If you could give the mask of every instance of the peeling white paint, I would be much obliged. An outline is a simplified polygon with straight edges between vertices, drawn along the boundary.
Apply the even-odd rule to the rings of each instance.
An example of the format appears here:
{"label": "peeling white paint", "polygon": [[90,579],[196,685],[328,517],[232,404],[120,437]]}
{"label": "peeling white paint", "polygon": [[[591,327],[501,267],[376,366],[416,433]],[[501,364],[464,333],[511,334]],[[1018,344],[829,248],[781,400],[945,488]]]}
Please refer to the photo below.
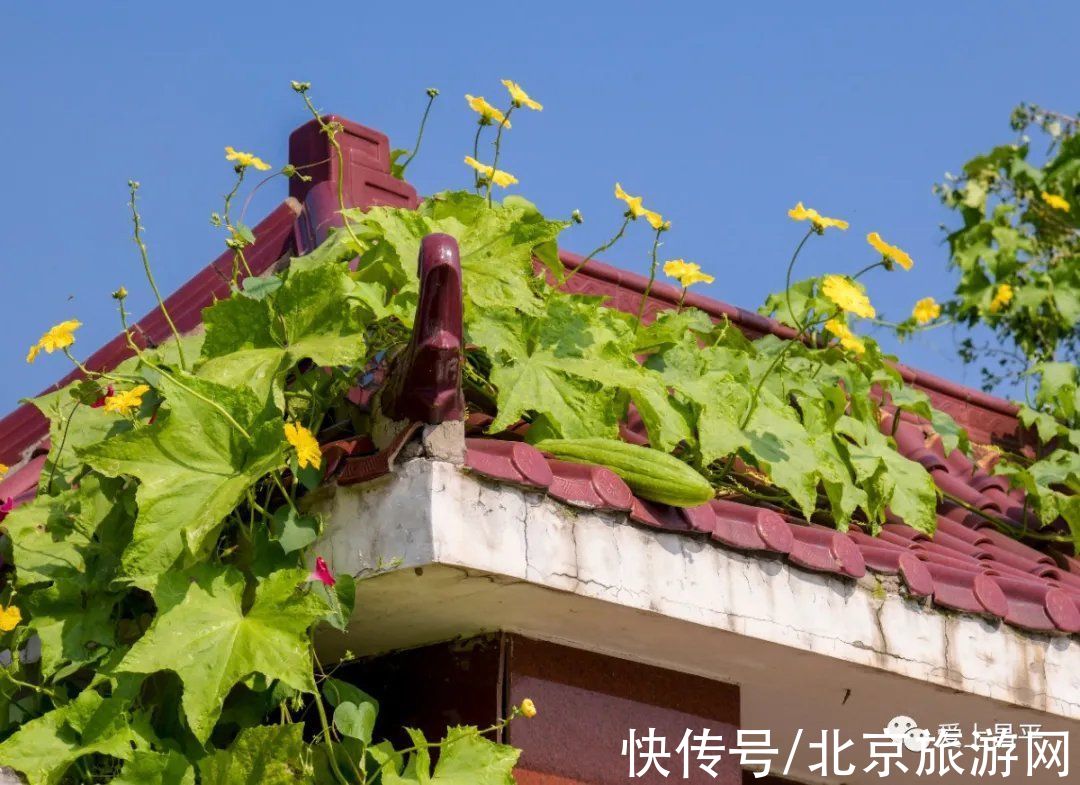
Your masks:
{"label": "peeling white paint", "polygon": [[1080,733],[1080,646],[1075,639],[1038,636],[971,616],[952,613],[902,596],[895,579],[887,589],[872,574],[858,582],[806,571],[776,559],[732,551],[703,538],[652,530],[629,523],[623,515],[591,512],[565,506],[541,494],[482,480],[451,464],[420,459],[409,461],[392,476],[364,486],[337,489],[322,502],[329,524],[319,551],[336,570],[373,578],[359,584],[357,612],[349,640],[325,640],[328,650],[376,653],[500,628],[739,684],[742,689],[745,728],[767,722],[779,732],[801,721],[815,728],[845,726],[874,732],[896,714],[909,714],[931,728],[938,722],[1035,722]]}

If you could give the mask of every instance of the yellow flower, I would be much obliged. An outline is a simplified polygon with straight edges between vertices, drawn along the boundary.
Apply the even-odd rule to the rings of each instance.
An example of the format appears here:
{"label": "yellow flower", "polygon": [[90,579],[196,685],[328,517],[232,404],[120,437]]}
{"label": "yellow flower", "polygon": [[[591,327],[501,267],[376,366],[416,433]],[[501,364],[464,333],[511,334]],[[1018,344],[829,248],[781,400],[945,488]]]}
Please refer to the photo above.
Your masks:
{"label": "yellow flower", "polygon": [[470,156],[466,156],[464,162],[485,177],[504,189],[510,185],[518,183],[517,178],[505,171],[501,170],[497,170],[490,166],[481,163]]}
{"label": "yellow flower", "polygon": [[13,630],[22,620],[21,611],[14,605],[5,608],[0,604],[0,632],[7,632]]}
{"label": "yellow flower", "polygon": [[670,228],[670,222],[666,222],[660,214],[652,210],[644,209],[644,215],[648,223],[656,230],[666,229]]}
{"label": "yellow flower", "polygon": [[103,407],[105,412],[110,412],[122,415],[128,415],[131,411],[139,408],[142,403],[142,396],[151,389],[148,385],[140,384],[128,391],[115,393],[105,398]]}
{"label": "yellow flower", "polygon": [[617,199],[624,201],[627,204],[629,213],[635,218],[645,215],[648,211],[642,206],[642,197],[633,197],[624,191],[619,183],[616,183],[614,193]]}
{"label": "yellow flower", "polygon": [[695,263],[688,263],[681,259],[673,259],[664,263],[663,272],[668,276],[677,280],[684,289],[698,282],[711,283],[715,280],[713,276],[703,273],[699,265]]}
{"label": "yellow flower", "polygon": [[842,347],[858,355],[862,355],[866,350],[866,346],[864,341],[853,333],[845,323],[835,318],[827,321],[824,326],[827,330],[838,338]]}
{"label": "yellow flower", "polygon": [[226,160],[235,162],[237,166],[242,168],[250,166],[258,170],[263,171],[269,170],[271,166],[253,154],[238,151],[230,146],[225,146]]}
{"label": "yellow flower", "polygon": [[913,267],[913,262],[910,256],[900,248],[889,244],[884,241],[877,232],[872,232],[867,235],[867,242],[880,253],[887,260],[896,263],[905,270],[909,270]]}
{"label": "yellow flower", "polygon": [[920,324],[925,324],[930,322],[939,317],[941,313],[941,306],[935,301],[933,297],[928,297],[918,300],[915,304],[912,311],[912,317]]}
{"label": "yellow flower", "polygon": [[517,83],[507,79],[503,79],[502,83],[508,90],[515,105],[521,106],[525,106],[531,109],[539,111],[543,109],[542,105],[531,98]]}
{"label": "yellow flower", "polygon": [[843,310],[864,318],[874,318],[877,313],[867,297],[855,283],[845,276],[835,275],[826,275],[822,280],[821,290],[823,295]]}
{"label": "yellow flower", "polygon": [[1006,283],[1002,283],[997,289],[990,304],[989,309],[992,313],[996,313],[1004,309],[1012,300],[1014,296],[1014,291],[1012,286]]}
{"label": "yellow flower", "polygon": [[520,708],[521,714],[525,717],[531,719],[537,715],[537,710],[534,703],[531,699],[527,698],[522,701]]}
{"label": "yellow flower", "polygon": [[10,468],[7,464],[0,463],[0,478],[7,474]]}
{"label": "yellow flower", "polygon": [[804,207],[803,202],[798,202],[796,206],[788,211],[789,217],[797,221],[803,221],[807,220],[811,221],[814,230],[822,234],[825,228],[834,227],[845,231],[849,226],[849,222],[839,219],[829,218],[822,216],[814,209]]}
{"label": "yellow flower", "polygon": [[1041,198],[1046,204],[1055,209],[1067,212],[1071,211],[1071,205],[1067,200],[1060,196],[1044,191],[1041,194]]}
{"label": "yellow flower", "polygon": [[39,352],[43,350],[50,354],[57,350],[64,349],[72,345],[75,341],[74,333],[82,324],[77,320],[67,320],[56,325],[44,334],[35,345],[29,349],[26,359],[27,363],[33,363]]}
{"label": "yellow flower", "polygon": [[300,468],[311,466],[318,468],[321,464],[321,451],[317,440],[310,430],[297,423],[285,423],[284,430],[286,438],[296,451]]}
{"label": "yellow flower", "polygon": [[476,97],[466,94],[466,99],[470,107],[480,115],[480,122],[483,124],[494,123],[503,125],[507,128],[511,127],[510,123],[502,112],[490,104],[482,97]]}

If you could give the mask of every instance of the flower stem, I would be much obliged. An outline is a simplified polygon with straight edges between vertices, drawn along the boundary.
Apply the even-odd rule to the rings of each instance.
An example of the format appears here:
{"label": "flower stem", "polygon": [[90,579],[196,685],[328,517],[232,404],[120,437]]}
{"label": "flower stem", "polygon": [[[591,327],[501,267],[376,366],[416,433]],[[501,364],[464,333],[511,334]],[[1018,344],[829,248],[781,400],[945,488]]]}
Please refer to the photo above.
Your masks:
{"label": "flower stem", "polygon": [[404,178],[404,173],[408,166],[417,154],[420,148],[427,120],[431,109],[435,99],[438,95],[438,91],[429,91],[428,96],[429,98],[420,123],[417,138],[413,149],[405,160],[400,165],[401,174]]}
{"label": "flower stem", "polygon": [[334,751],[332,736],[326,711],[322,701],[322,697],[317,687],[315,693],[315,702],[326,746],[326,753],[330,767],[335,777],[341,785],[349,785],[348,781],[342,773],[338,765]]}
{"label": "flower stem", "polygon": [[880,266],[885,266],[885,263],[882,261],[878,261],[878,262],[868,265],[861,269],[857,272],[851,276],[852,280],[856,280],[866,273]]}
{"label": "flower stem", "polygon": [[173,334],[177,346],[179,363],[183,370],[187,369],[185,357],[182,345],[181,336],[172,319],[166,307],[153,275],[149,260],[146,246],[142,239],[142,227],[140,215],[137,210],[136,199],[139,183],[133,180],[129,181],[130,205],[132,213],[134,228],[134,240],[139,249],[144,271],[161,311]]}
{"label": "flower stem", "polygon": [[624,234],[632,219],[632,217],[628,214],[619,230],[609,241],[595,249],[573,270],[570,273],[563,282],[564,286],[567,283],[579,272],[598,254],[610,249]]}
{"label": "flower stem", "polygon": [[501,139],[504,128],[506,128],[510,117],[515,107],[513,103],[504,114],[504,119],[499,125],[494,144],[495,149],[494,158],[492,166],[492,178],[490,178],[487,187],[487,200],[490,208],[492,199],[492,191],[494,184],[494,177],[497,170],[501,147]]}
{"label": "flower stem", "polygon": [[82,402],[76,401],[65,422],[65,424],[55,458],[51,462],[49,476],[46,485],[46,494],[51,496],[52,490],[52,485],[59,460],[63,452],[74,415]]}
{"label": "flower stem", "polygon": [[335,152],[338,163],[337,192],[339,207],[344,227],[348,233],[351,239],[358,249],[363,246],[360,240],[353,230],[346,214],[346,206],[344,198],[344,157],[342,148],[337,139],[337,133],[342,129],[338,123],[329,124],[324,121],[305,90],[300,94],[306,106],[328,139]]}
{"label": "flower stem", "polygon": [[792,273],[798,257],[809,237],[816,232],[811,227],[807,232],[797,246],[789,263],[786,273],[785,282],[786,286],[785,293],[787,307],[789,312],[789,316],[795,324],[799,333],[803,331],[802,325],[799,319],[795,316],[791,302],[791,283]]}
{"label": "flower stem", "polygon": [[[484,128],[487,124],[482,117],[479,121],[476,133],[474,137],[473,154],[473,159],[479,161],[479,143],[480,137]],[[474,172],[474,190],[479,194],[481,185],[479,172]]]}
{"label": "flower stem", "polygon": [[653,244],[651,252],[651,260],[650,273],[647,285],[642,295],[637,316],[637,323],[635,331],[641,326],[647,302],[654,284],[659,262],[659,258],[657,253],[661,235],[664,231],[663,227],[656,230]]}

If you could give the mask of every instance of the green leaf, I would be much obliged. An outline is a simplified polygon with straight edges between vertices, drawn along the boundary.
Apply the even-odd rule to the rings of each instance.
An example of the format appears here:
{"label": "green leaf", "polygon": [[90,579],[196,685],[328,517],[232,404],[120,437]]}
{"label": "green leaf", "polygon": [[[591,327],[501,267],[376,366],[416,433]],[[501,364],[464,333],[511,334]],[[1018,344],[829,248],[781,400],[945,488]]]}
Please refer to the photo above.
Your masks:
{"label": "green leaf", "polygon": [[85,448],[80,454],[85,461],[107,476],[131,475],[140,481],[136,496],[139,510],[131,545],[123,552],[123,576],[142,588],[150,589],[186,549],[197,556],[212,546],[222,521],[245,495],[251,484],[283,462],[284,433],[278,410],[258,400],[249,389],[233,389],[179,372],[159,378],[158,387],[166,402],[155,423]]}
{"label": "green leaf", "polygon": [[657,315],[656,319],[636,332],[634,350],[635,354],[650,354],[671,346],[682,344],[690,337],[697,336],[704,337],[710,335],[716,327],[708,314],[695,308],[686,308],[681,311],[664,311]]}
{"label": "green leaf", "polygon": [[114,622],[111,613],[123,594],[116,592],[87,592],[70,583],[59,583],[33,591],[23,601],[24,609],[31,613],[29,625],[37,634],[41,643],[41,666],[44,674],[50,676],[69,663],[79,665],[91,662],[105,655],[115,644]]}
{"label": "green leaf", "polygon": [[408,156],[409,150],[401,148],[396,148],[391,150],[389,159],[390,163],[390,170],[391,176],[403,181],[406,167],[403,163],[399,163],[399,159]]}
{"label": "green leaf", "polygon": [[45,464],[42,468],[40,484],[45,492],[50,491],[45,486],[52,476],[54,484],[53,491],[66,487],[70,478],[81,469],[83,462],[78,455],[78,450],[132,429],[130,421],[121,415],[105,412],[104,408],[94,408],[84,403],[78,403],[73,396],[79,386],[77,382],[64,388],[39,397],[31,401],[37,409],[50,420],[50,451]]}
{"label": "green leaf", "polygon": [[222,356],[211,358],[200,363],[196,373],[198,377],[222,386],[233,388],[248,387],[259,401],[272,405],[283,412],[285,406],[284,383],[287,355],[284,350],[273,348],[236,351]]}
{"label": "green leaf", "polygon": [[355,607],[356,597],[356,582],[353,576],[346,574],[335,575],[336,581],[334,587],[328,587],[320,582],[312,584],[312,592],[322,599],[329,609],[322,620],[341,631],[346,631]]}
{"label": "green leaf", "polygon": [[520,754],[520,750],[493,742],[479,735],[475,726],[457,726],[448,729],[440,748],[439,758],[432,774],[428,776],[427,753],[414,754],[415,760],[406,767],[405,776],[396,779],[392,776],[384,779],[385,785],[397,785],[404,782],[437,785],[513,785],[514,779],[512,772]]}
{"label": "green leaf", "polygon": [[292,553],[309,545],[317,539],[321,528],[318,518],[312,516],[300,515],[291,505],[287,504],[275,511],[271,521],[274,538],[286,553]]}
{"label": "green leaf", "polygon": [[345,701],[336,707],[333,717],[333,723],[336,729],[344,736],[356,739],[365,744],[370,743],[376,720],[377,710],[372,703],[366,702],[357,704],[350,701]]}
{"label": "green leaf", "polygon": [[361,300],[364,292],[359,292],[343,265],[328,264],[304,269],[290,270],[282,285],[269,296],[259,300],[238,296],[223,300],[204,310],[203,316],[207,331],[201,354],[206,360],[245,351],[277,349],[283,351],[293,363],[309,358],[321,366],[350,365],[363,356],[365,345],[364,333],[367,322]]}
{"label": "green leaf", "polygon": [[15,509],[3,522],[12,542],[17,587],[55,581],[68,587],[86,590],[107,585],[112,578],[119,563],[118,552],[130,535],[131,492],[119,481],[105,479],[96,474],[89,474],[82,479],[78,488],[66,491],[55,497],[39,495],[31,502]]}
{"label": "green leaf", "polygon": [[277,290],[282,284],[282,279],[276,275],[270,275],[258,277],[250,277],[243,280],[242,285],[243,294],[247,297],[256,300],[262,300]]}
{"label": "green leaf", "polygon": [[379,704],[377,700],[367,693],[354,685],[336,678],[328,677],[322,683],[322,692],[331,706],[336,707],[346,702],[351,702],[357,705],[364,703],[371,703],[377,712],[379,708]]}
{"label": "green leaf", "polygon": [[147,785],[152,782],[156,785],[194,785],[195,780],[193,767],[182,755],[174,751],[169,751],[164,753],[152,752],[136,752],[124,766],[119,775],[111,781],[113,785]]}
{"label": "green leaf", "polygon": [[167,669],[176,673],[184,684],[182,707],[193,733],[200,742],[206,742],[219,715],[226,695],[236,683],[257,672],[303,692],[315,690],[307,630],[325,611],[325,605],[313,595],[299,591],[307,576],[303,570],[281,570],[258,583],[250,609],[245,612],[243,602],[245,585],[243,575],[234,569],[203,565],[187,574],[170,571],[162,580],[159,590],[159,614],[145,636],[137,641],[118,666],[121,672],[150,674]]}
{"label": "green leaf", "polygon": [[381,241],[372,253],[372,258],[393,265],[397,271],[399,285],[415,288],[416,276],[415,270],[421,239],[428,234],[438,232],[449,234],[458,240],[465,287],[466,314],[478,309],[508,306],[530,312],[536,312],[539,300],[533,290],[534,272],[531,263],[537,248],[546,247],[545,256],[550,260],[550,243],[554,242],[566,223],[546,220],[531,205],[518,201],[488,207],[486,199],[466,192],[445,192],[426,199],[416,211],[394,208],[376,207],[358,216],[358,220],[378,233]]}
{"label": "green leaf", "polygon": [[133,755],[134,735],[122,716],[114,716],[112,722],[106,724],[106,732],[89,735],[82,730],[87,722],[107,701],[91,688],[80,693],[73,702],[25,723],[0,745],[0,762],[23,774],[30,785],[57,785],[71,765],[84,756],[98,753],[126,759]]}
{"label": "green leaf", "polygon": [[355,301],[356,285],[348,276],[344,267],[333,265],[306,271],[290,271],[283,286],[275,294],[273,300],[275,315],[282,324],[282,345],[287,348],[292,360],[308,359],[325,366],[352,365],[363,356],[365,348],[364,331],[367,324],[362,310]]}
{"label": "green leaf", "polygon": [[891,400],[899,409],[911,412],[929,421],[941,439],[944,452],[946,456],[956,449],[968,453],[970,448],[967,431],[963,428],[949,415],[933,407],[927,395],[923,391],[904,385],[890,389]]}
{"label": "green leaf", "polygon": [[303,741],[303,727],[300,723],[291,725],[263,726],[243,730],[228,750],[217,750],[199,763],[201,785],[300,785],[313,782],[306,746]]}

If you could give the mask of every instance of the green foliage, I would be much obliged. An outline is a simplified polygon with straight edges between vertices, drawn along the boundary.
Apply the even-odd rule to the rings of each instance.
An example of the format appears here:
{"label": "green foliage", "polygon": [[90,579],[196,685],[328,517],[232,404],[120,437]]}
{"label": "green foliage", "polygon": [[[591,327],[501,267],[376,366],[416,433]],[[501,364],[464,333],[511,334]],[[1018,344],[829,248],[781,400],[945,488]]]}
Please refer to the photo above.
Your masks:
{"label": "green foliage", "polygon": [[[966,162],[959,177],[951,177],[936,189],[945,205],[959,213],[962,225],[949,235],[950,261],[959,274],[953,298],[944,305],[945,313],[964,325],[989,329],[995,337],[982,347],[969,337],[961,344],[961,355],[966,362],[979,362],[986,389],[1006,380],[1024,379],[1026,401],[1020,405],[1019,421],[1034,434],[1034,455],[1003,452],[996,469],[1027,493],[1027,506],[1045,528],[1060,518],[1067,524],[1072,545],[1080,550],[1080,505],[1078,501],[1077,466],[1080,461],[1080,398],[1077,367],[1080,342],[1080,122],[1075,118],[1023,104],[1013,113],[1012,128],[1021,134],[1033,127],[1041,130],[1049,140],[1047,155],[1035,158],[1031,141],[1025,134],[1012,144],[1001,145]],[[1061,535],[1049,533],[1038,535],[1057,540]]]}
{"label": "green foliage", "polygon": [[440,743],[440,756],[432,772],[427,740],[419,730],[408,729],[416,749],[410,753],[403,768],[389,767],[383,770],[382,781],[385,785],[513,785],[514,781],[511,771],[519,756],[519,751],[505,745],[495,744],[479,736],[474,726],[457,726],[450,729]]}
{"label": "green foliage", "polygon": [[226,696],[236,683],[256,673],[303,692],[315,692],[307,630],[327,609],[314,595],[299,590],[307,575],[303,570],[279,570],[258,582],[250,608],[244,611],[243,600],[246,583],[242,574],[233,568],[202,565],[189,573],[169,571],[157,591],[158,614],[152,626],[117,665],[117,672],[150,674],[169,669],[178,675],[184,686],[183,707],[189,727],[200,742],[208,740]]}
{"label": "green foliage", "polygon": [[[51,422],[52,446],[37,498],[5,519],[15,570],[3,604],[18,604],[24,623],[0,637],[2,648],[16,650],[37,634],[42,652],[39,664],[16,661],[0,677],[0,761],[23,773],[33,785],[91,781],[193,783],[359,782],[357,771],[377,775],[379,750],[403,760],[387,743],[372,740],[378,704],[353,687],[326,678],[312,655],[312,630],[321,622],[345,630],[355,603],[355,580],[342,574],[333,588],[312,581],[306,568],[322,521],[302,508],[301,492],[322,482],[319,469],[299,469],[282,425],[287,421],[317,431],[345,405],[345,395],[373,355],[400,341],[415,305],[415,265],[367,230],[372,267],[350,273],[340,233],[280,274],[251,280],[205,311],[205,336],[180,341],[193,364],[183,368],[176,343],[140,354],[113,371],[34,401]],[[550,242],[559,228],[521,205],[493,211],[472,201],[471,212],[489,222],[479,233],[432,208],[430,220],[476,234],[469,255],[481,287],[497,291],[498,267],[529,260],[532,244]],[[439,759],[435,781],[468,781],[470,765],[483,766],[477,781],[510,782],[515,752],[464,732]],[[332,689],[333,718],[311,739],[299,723],[264,724],[271,713],[287,716],[307,703],[322,703],[319,682]],[[139,389],[138,402],[123,414],[99,408],[102,397]],[[534,287],[536,281],[509,276],[510,283]]]}
{"label": "green foliage", "polygon": [[[647,497],[678,504],[701,504],[715,495],[747,499],[803,516],[877,529],[890,511],[925,533],[935,530],[937,491],[925,469],[898,453],[881,408],[884,401],[932,421],[947,451],[970,449],[963,429],[902,382],[891,357],[849,331],[849,318],[813,278],[769,299],[764,309],[797,328],[798,340],[748,339],[730,324],[689,307],[668,311],[646,326],[595,297],[562,293],[557,241],[566,222],[550,220],[520,196],[497,201],[461,191],[436,194],[414,210],[377,207],[364,212],[342,208],[346,225],[282,272],[240,282],[244,248],[256,239],[227,209],[219,219],[236,254],[233,292],[204,312],[205,335],[177,340],[35,402],[50,420],[51,448],[38,497],[4,520],[16,572],[2,599],[21,608],[24,624],[0,637],[2,647],[16,652],[35,633],[43,646],[40,663],[13,662],[0,679],[0,760],[25,774],[31,784],[158,781],[172,785],[297,782],[315,785],[510,785],[518,752],[469,727],[451,728],[437,746],[412,729],[409,748],[375,740],[379,703],[355,687],[327,676],[312,654],[312,633],[321,623],[345,631],[354,609],[356,580],[343,574],[329,587],[307,573],[323,525],[302,497],[323,480],[319,467],[300,468],[285,431],[372,424],[349,408],[346,396],[361,371],[401,347],[412,324],[418,292],[416,260],[423,236],[442,231],[458,240],[464,276],[466,348],[464,375],[470,407],[492,416],[492,432],[527,423],[529,441],[554,451],[586,439],[588,449],[562,457],[610,466]],[[1012,331],[1038,358],[1039,393],[1022,415],[1047,443],[1040,460],[1003,463],[1002,471],[1030,493],[1045,524],[1062,517],[1080,532],[1076,367],[1054,354],[1069,345],[1076,318],[1069,299],[1077,265],[1058,264],[1046,254],[1072,248],[1076,233],[1049,235],[1055,225],[1029,202],[1034,187],[1075,197],[1077,149],[1070,136],[1041,172],[1026,162],[1026,149],[1003,148],[969,167],[951,198],[962,209],[966,226],[952,238],[953,257],[966,276],[950,314]],[[644,422],[649,448],[614,441],[633,410]],[[1010,280],[1018,289],[1011,309],[991,309],[992,287]],[[1003,173],[1028,196],[1022,211],[1001,204]],[[110,388],[138,399],[121,414],[96,406]],[[296,712],[318,716],[320,731],[306,731]],[[303,83],[295,86],[316,116]]]}
{"label": "green foliage", "polygon": [[202,785],[293,785],[313,782],[310,765],[306,759],[311,755],[305,749],[302,726],[298,724],[252,727],[241,732],[233,744],[227,750],[218,750],[198,764]]}
{"label": "green foliage", "polygon": [[[1033,161],[1032,144],[1026,136],[968,160],[959,176],[950,178],[936,189],[945,205],[958,213],[963,224],[949,235],[950,261],[959,274],[954,297],[944,305],[945,313],[966,326],[984,325],[994,332],[998,340],[984,348],[968,342],[964,359],[980,362],[988,388],[1025,370],[1030,362],[1076,361],[1080,326],[1080,141],[1075,120],[1023,105],[1014,116],[1014,129],[1021,133],[1034,122],[1042,126],[1050,140],[1050,153],[1041,160]],[[1010,302],[995,305],[995,296],[1006,285],[1014,293]]]}
{"label": "green foliage", "polygon": [[131,544],[125,549],[122,561],[123,578],[142,588],[152,589],[158,579],[185,551],[196,558],[205,556],[214,545],[223,520],[244,497],[251,484],[283,462],[282,414],[244,387],[232,388],[176,372],[163,374],[155,381],[166,402],[156,422],[86,447],[77,454],[89,466],[107,476],[129,476],[140,480],[135,498],[139,509]]}

